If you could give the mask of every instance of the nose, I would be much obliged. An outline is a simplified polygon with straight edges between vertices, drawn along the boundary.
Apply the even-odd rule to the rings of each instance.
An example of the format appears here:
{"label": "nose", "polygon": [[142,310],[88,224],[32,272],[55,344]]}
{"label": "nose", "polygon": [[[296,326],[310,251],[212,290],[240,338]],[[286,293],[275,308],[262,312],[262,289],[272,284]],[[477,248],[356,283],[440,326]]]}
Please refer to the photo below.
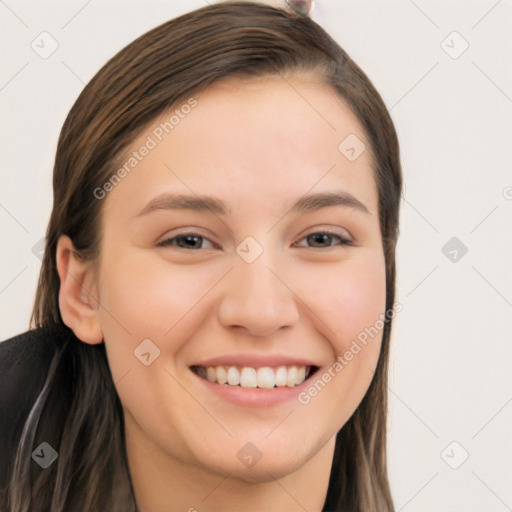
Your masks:
{"label": "nose", "polygon": [[222,296],[218,312],[219,321],[224,327],[243,329],[252,336],[268,337],[283,327],[290,327],[297,323],[299,316],[299,311],[297,305],[297,298],[293,291],[293,283],[289,283],[291,273],[283,271],[268,257],[266,249],[253,263],[247,263],[241,259],[235,263],[235,267],[226,277],[223,284]]}

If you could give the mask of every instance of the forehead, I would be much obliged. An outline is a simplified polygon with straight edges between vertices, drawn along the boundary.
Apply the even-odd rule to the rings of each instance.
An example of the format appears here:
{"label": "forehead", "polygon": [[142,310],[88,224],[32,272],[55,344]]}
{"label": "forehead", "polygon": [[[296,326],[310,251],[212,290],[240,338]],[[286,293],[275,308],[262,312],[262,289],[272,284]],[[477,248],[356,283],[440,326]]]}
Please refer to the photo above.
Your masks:
{"label": "forehead", "polygon": [[[221,79],[202,92],[182,101],[153,121],[125,152],[123,166],[143,146],[152,147],[138,161],[109,195],[107,203],[111,209],[119,202],[126,204],[126,199],[140,209],[154,196],[167,191],[216,195],[235,207],[263,197],[280,214],[284,204],[309,192],[343,189],[356,196],[375,214],[377,199],[369,143],[359,122],[346,103],[327,85],[281,77],[267,77],[254,79]],[[344,152],[347,145],[347,140],[358,152],[367,147],[356,159],[349,159]]]}

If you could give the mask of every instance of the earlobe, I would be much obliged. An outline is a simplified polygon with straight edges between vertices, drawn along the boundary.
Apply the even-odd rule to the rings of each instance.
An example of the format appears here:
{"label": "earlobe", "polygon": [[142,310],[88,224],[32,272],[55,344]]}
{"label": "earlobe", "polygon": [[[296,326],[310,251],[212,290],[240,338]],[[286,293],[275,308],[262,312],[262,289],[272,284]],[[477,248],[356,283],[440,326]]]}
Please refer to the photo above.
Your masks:
{"label": "earlobe", "polygon": [[56,256],[57,268],[60,280],[59,299],[59,307],[63,321],[75,334],[82,341],[89,344],[99,344],[104,340],[99,323],[97,293],[93,283],[90,266],[78,258],[71,240],[68,236],[64,235],[59,238],[57,245]]}

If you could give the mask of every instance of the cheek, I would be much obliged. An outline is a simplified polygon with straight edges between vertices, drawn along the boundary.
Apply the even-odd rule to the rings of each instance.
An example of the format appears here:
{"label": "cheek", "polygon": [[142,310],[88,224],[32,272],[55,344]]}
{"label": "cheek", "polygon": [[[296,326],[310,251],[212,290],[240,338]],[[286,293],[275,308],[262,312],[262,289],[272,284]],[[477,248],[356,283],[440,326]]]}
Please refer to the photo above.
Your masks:
{"label": "cheek", "polygon": [[99,297],[101,306],[99,310],[99,320],[106,344],[109,362],[114,381],[118,381],[130,370],[130,378],[123,383],[138,381],[149,384],[154,377],[153,372],[144,372],[145,368],[135,357],[134,352],[144,340],[150,339],[161,352],[150,369],[164,363],[168,351],[174,352],[179,349],[183,326],[192,315],[191,311],[204,293],[205,287],[212,278],[207,276],[203,279],[197,275],[199,267],[189,266],[169,271],[169,263],[163,260],[151,259],[142,251],[128,251],[105,253],[101,267]]}
{"label": "cheek", "polygon": [[363,267],[357,268],[347,276],[344,281],[343,289],[334,305],[341,312],[338,316],[339,322],[336,326],[341,335],[341,339],[345,341],[360,338],[360,334],[378,324],[379,316],[385,312],[385,295],[386,291],[384,265],[372,267]]}
{"label": "cheek", "polygon": [[332,364],[320,370],[313,379],[309,387],[298,398],[299,403],[304,405],[311,415],[320,417],[324,414],[330,424],[335,425],[337,429],[341,428],[357,408],[368,389],[373,377],[381,349],[383,324],[382,320],[385,310],[386,281],[384,260],[376,258],[370,262],[360,261],[345,265],[338,273],[330,273],[329,284],[315,297],[316,313],[328,323],[329,330],[324,331],[332,352]]}
{"label": "cheek", "polygon": [[[325,325],[324,334],[330,341],[333,349],[336,354],[342,353],[349,349],[352,341],[359,338],[364,338],[364,333],[375,325],[380,326],[379,318],[385,311],[386,287],[385,264],[383,259],[377,254],[371,254],[366,258],[356,258],[342,263],[337,268],[325,266],[323,270],[318,269],[307,278],[312,283],[322,283],[309,287],[306,282],[304,290],[313,288],[315,293],[303,294],[307,298],[306,303],[316,314]],[[378,345],[378,336],[374,336]]]}
{"label": "cheek", "polygon": [[[128,331],[147,337],[153,336],[160,338],[177,324],[180,320],[197,302],[212,279],[212,274],[198,266],[175,266],[170,270],[171,264],[162,259],[150,259],[142,250],[114,260],[118,262],[109,272],[105,271],[100,292],[101,302],[112,315],[118,324],[125,326]],[[106,325],[113,323],[108,314],[102,316]]]}

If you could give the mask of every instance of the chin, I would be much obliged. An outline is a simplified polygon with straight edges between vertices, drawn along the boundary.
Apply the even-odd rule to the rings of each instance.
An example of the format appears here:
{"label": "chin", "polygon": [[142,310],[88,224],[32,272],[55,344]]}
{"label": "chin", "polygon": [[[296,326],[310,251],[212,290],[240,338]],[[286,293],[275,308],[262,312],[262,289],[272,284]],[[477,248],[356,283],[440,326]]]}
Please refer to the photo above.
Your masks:
{"label": "chin", "polygon": [[271,462],[264,463],[262,458],[256,465],[250,468],[238,468],[230,474],[230,479],[231,478],[254,484],[265,483],[283,478],[297,471],[304,463],[294,463],[279,461]]}
{"label": "chin", "polygon": [[227,466],[225,457],[214,466],[217,473],[224,475],[229,475],[229,478],[243,481],[249,483],[264,483],[280,479],[289,475],[300,469],[314,454],[297,454],[295,450],[290,457],[290,451],[287,451],[288,457],[282,456],[274,451],[266,456],[263,451],[261,457],[250,465],[246,465],[235,455],[234,459]]}

